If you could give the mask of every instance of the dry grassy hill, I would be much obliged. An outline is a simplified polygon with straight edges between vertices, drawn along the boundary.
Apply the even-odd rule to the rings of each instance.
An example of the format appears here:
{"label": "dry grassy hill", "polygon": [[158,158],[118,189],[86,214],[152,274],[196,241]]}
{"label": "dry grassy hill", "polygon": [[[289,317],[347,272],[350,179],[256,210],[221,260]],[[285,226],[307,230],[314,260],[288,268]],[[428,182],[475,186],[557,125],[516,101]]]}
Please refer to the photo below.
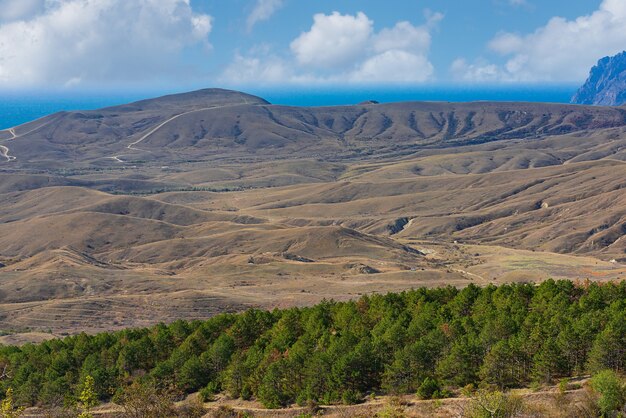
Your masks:
{"label": "dry grassy hill", "polygon": [[312,108],[276,106],[254,96],[222,90],[206,90],[93,111],[60,113],[0,133],[0,143],[15,160],[0,162],[0,330],[66,332],[109,329],[179,318],[202,318],[223,310],[313,303],[323,298],[347,299],[367,292],[385,292],[420,286],[484,284],[500,280],[541,280],[548,277],[601,280],[623,278],[626,261],[626,109],[527,103],[401,103]]}
{"label": "dry grassy hill", "polygon": [[261,98],[220,89],[209,89],[186,94],[170,96],[94,111],[58,113],[2,133],[16,166],[74,169],[95,164],[105,167],[146,162],[180,163],[186,161],[263,157],[275,159],[292,155],[339,159],[372,155],[396,155],[410,153],[426,148],[446,148],[454,145],[539,137],[626,125],[626,110],[619,108],[603,108],[549,104],[515,103],[433,103],[421,102],[306,108],[271,105]]}

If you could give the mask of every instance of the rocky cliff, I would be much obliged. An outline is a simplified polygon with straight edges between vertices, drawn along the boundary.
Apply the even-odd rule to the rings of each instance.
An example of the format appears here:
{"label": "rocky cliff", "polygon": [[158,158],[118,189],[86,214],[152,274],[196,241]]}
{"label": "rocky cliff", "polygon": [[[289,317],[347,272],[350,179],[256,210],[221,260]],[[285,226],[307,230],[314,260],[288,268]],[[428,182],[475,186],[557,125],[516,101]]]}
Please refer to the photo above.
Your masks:
{"label": "rocky cliff", "polygon": [[589,77],[585,83],[577,92],[572,99],[572,103],[597,105],[616,106],[626,104],[626,51],[611,57],[605,57],[598,61],[598,64],[591,69]]}

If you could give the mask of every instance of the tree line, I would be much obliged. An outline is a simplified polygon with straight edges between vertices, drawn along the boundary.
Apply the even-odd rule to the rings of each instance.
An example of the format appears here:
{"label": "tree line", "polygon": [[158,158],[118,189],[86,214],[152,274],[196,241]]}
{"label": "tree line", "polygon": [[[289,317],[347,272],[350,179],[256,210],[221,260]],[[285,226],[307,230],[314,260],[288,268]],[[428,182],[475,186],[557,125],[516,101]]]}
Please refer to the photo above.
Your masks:
{"label": "tree line", "polygon": [[269,408],[279,408],[295,403],[358,403],[369,394],[417,394],[424,398],[447,397],[452,391],[469,386],[503,389],[552,382],[561,378],[609,369],[622,374],[626,367],[626,282],[600,284],[549,280],[539,285],[520,284],[480,287],[470,285],[462,289],[446,287],[367,296],[348,302],[323,301],[312,307],[269,311],[253,309],[237,314],[222,314],[203,321],[178,321],[146,328],[93,335],[83,334],[20,347],[0,346],[0,370],[4,370],[0,393],[10,393],[16,405],[61,405],[79,402],[84,391],[84,382],[89,380],[96,398],[101,401],[122,399],[127,388],[143,384],[153,387],[172,388],[182,394],[200,391],[205,400],[223,391],[236,398],[257,399]]}

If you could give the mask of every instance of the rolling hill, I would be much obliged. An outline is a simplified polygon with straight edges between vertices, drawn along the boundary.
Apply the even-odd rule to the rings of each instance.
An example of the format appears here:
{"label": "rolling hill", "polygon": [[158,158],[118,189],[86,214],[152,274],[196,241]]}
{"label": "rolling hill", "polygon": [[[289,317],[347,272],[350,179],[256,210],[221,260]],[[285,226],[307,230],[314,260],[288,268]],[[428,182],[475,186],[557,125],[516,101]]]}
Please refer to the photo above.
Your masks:
{"label": "rolling hill", "polygon": [[626,110],[619,108],[602,108],[546,104],[516,103],[402,103],[306,108],[271,105],[261,98],[217,89],[210,89],[93,111],[57,113],[3,133],[4,144],[15,159],[14,167],[70,169],[92,165],[111,166],[151,162],[168,164],[199,160],[272,159],[291,156],[309,156],[337,160],[361,157],[374,154],[396,156],[427,148],[442,148],[510,139],[535,138],[602,128],[620,127],[626,125]]}
{"label": "rolling hill", "polygon": [[93,111],[58,113],[0,133],[0,143],[9,155],[0,164],[0,326],[10,332],[36,330],[56,333],[103,330],[184,318],[203,318],[224,310],[313,304],[323,298],[348,299],[364,293],[400,290],[418,286],[484,284],[501,281],[539,280],[554,277],[606,280],[623,277],[626,267],[626,182],[626,108],[528,103],[400,103],[308,108],[272,105],[260,98],[228,90],[210,89]]}

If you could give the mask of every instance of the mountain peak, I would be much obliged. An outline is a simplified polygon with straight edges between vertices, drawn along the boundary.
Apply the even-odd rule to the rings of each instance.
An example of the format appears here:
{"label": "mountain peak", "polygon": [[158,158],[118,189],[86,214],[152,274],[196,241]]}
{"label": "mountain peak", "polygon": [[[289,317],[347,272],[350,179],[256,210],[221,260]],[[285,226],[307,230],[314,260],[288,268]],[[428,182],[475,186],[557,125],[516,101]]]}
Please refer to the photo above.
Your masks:
{"label": "mountain peak", "polygon": [[596,66],[591,69],[589,77],[585,83],[577,92],[572,99],[571,103],[613,106],[618,106],[626,103],[626,50],[614,56],[608,56],[599,60]]}
{"label": "mountain peak", "polygon": [[260,104],[269,104],[269,102],[259,97],[238,91],[216,88],[207,88],[199,90],[162,96],[156,98],[143,100],[125,105],[117,106],[113,109],[120,110],[133,110],[135,111],[140,110],[170,108],[170,107],[185,108],[206,107],[245,104],[257,105]]}

